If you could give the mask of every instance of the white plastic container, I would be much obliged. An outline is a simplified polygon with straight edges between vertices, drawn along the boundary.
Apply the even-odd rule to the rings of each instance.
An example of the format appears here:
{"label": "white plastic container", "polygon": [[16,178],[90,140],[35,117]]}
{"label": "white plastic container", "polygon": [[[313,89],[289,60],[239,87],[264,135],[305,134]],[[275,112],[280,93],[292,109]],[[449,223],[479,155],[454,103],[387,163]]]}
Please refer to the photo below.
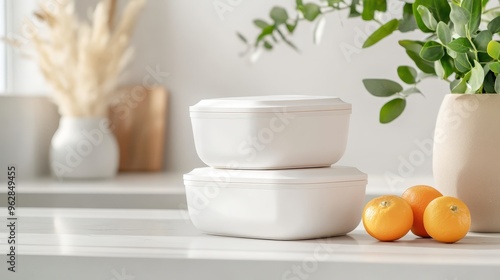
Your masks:
{"label": "white plastic container", "polygon": [[258,96],[252,97],[213,99],[203,100],[190,108],[190,112],[196,149],[201,160],[209,166],[217,168],[244,169],[274,169],[316,167],[330,166],[338,161],[344,153],[347,143],[349,122],[351,113],[351,105],[336,97],[316,96]]}
{"label": "white plastic container", "polygon": [[359,224],[364,203],[367,176],[356,168],[346,167],[326,167],[322,168],[275,170],[239,170],[199,168],[183,176],[186,188],[188,209],[192,223],[200,230],[210,234],[267,239],[285,240],[308,239],[343,235],[351,231]]}

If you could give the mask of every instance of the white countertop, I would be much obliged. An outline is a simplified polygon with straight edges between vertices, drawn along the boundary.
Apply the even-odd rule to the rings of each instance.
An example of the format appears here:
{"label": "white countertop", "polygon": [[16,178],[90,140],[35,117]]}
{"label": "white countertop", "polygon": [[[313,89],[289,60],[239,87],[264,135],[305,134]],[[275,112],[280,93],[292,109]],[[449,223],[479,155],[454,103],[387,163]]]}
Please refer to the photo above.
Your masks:
{"label": "white countertop", "polygon": [[[379,242],[368,236],[360,226],[347,236],[325,239],[297,241],[281,241],[259,240],[213,236],[202,234],[191,225],[184,210],[93,209],[20,208],[18,212],[18,273],[8,272],[6,263],[2,260],[0,267],[0,279],[53,280],[59,279],[90,280],[203,279],[207,280],[216,279],[371,279],[500,279],[500,234],[482,234],[470,233],[457,244],[442,244],[429,239],[421,239],[409,234],[399,242]],[[0,246],[3,256],[7,250],[6,235],[6,225],[1,225],[0,230]],[[0,208],[0,220],[6,221],[6,208]]]}

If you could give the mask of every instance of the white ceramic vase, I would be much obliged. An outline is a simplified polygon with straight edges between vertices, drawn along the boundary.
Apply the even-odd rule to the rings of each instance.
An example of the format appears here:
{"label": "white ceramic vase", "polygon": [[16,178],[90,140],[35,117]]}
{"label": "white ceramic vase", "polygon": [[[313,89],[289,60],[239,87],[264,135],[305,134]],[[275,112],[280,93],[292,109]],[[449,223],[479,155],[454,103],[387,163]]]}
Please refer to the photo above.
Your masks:
{"label": "white ceramic vase", "polygon": [[111,178],[117,174],[119,163],[119,151],[118,144],[115,137],[109,128],[109,120],[106,118],[82,118],[62,117],[58,129],[52,138],[50,155],[51,159],[51,168],[54,175],[60,178],[88,179]]}
{"label": "white ceramic vase", "polygon": [[436,187],[445,195],[455,196],[464,201],[470,207],[472,222],[471,231],[482,232],[500,232],[500,95],[494,94],[448,94],[444,99],[439,112],[436,125],[434,144],[433,169]]}

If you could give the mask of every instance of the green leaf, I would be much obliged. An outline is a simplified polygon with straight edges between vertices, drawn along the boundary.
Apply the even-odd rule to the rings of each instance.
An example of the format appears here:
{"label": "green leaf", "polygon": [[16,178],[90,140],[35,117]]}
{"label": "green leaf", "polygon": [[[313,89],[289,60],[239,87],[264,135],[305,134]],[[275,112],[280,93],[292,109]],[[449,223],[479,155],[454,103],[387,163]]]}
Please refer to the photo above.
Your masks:
{"label": "green leaf", "polygon": [[441,66],[442,66],[444,70],[444,74],[445,74],[443,78],[446,79],[455,72],[454,64],[453,64],[454,62],[452,58],[446,55],[444,57],[440,59]]}
{"label": "green leaf", "polygon": [[454,71],[453,60],[452,58],[448,56],[444,56],[444,57],[437,61],[435,61],[435,68],[436,74],[439,78],[443,79],[447,79]]}
{"label": "green leaf", "polygon": [[500,43],[492,40],[492,41],[489,42],[487,46],[487,52],[489,56],[496,60],[499,60],[500,58]]}
{"label": "green leaf", "polygon": [[422,94],[422,93],[418,88],[414,87],[409,87],[411,88],[405,89],[402,93],[402,94],[407,95],[418,93],[418,94]]}
{"label": "green leaf", "polygon": [[499,33],[500,31],[500,16],[495,17],[493,20],[488,23],[487,28],[490,32],[494,34],[495,33]]}
{"label": "green leaf", "polygon": [[425,60],[421,58],[419,54],[421,51],[424,44],[424,43],[420,41],[405,40],[401,40],[400,39],[399,44],[406,49],[406,52],[409,57],[413,60],[418,68],[422,71],[427,74],[435,74],[434,65],[433,63]]}
{"label": "green leaf", "polygon": [[481,51],[477,53],[479,62],[484,63],[482,64],[493,61],[493,57],[492,59],[486,52],[481,52]]}
{"label": "green leaf", "polygon": [[418,13],[417,8],[421,5],[425,6],[432,14],[434,18],[437,22],[441,21],[447,24],[450,19],[450,6],[447,0],[415,0],[413,4],[413,13],[415,17],[416,22],[420,30],[429,33],[433,31],[426,27],[424,23],[420,14]]}
{"label": "green leaf", "polygon": [[419,54],[413,52],[407,51],[407,55],[413,60],[418,68],[422,71],[427,74],[435,74],[433,63],[428,61],[421,58]]}
{"label": "green leaf", "polygon": [[476,47],[477,50],[479,51],[486,52],[488,43],[492,40],[493,34],[488,30],[484,30],[480,32],[479,32],[477,36],[473,39],[473,42]]}
{"label": "green leaf", "polygon": [[451,92],[454,93],[465,93],[467,90],[468,89],[466,80],[465,78],[461,78],[463,79],[457,80],[459,82],[452,84],[450,84],[451,88]]}
{"label": "green leaf", "polygon": [[292,34],[294,31],[296,27],[296,25],[292,24],[288,24],[287,22],[286,27],[290,34]]}
{"label": "green leaf", "polygon": [[357,10],[357,8],[356,8],[359,4],[360,0],[352,0],[350,7],[349,17],[357,17],[361,15]]}
{"label": "green leaf", "polygon": [[417,7],[417,11],[418,11],[421,17],[423,22],[428,29],[433,31],[436,30],[437,25],[437,21],[436,20],[433,16],[429,9],[428,10],[426,6],[421,5]]}
{"label": "green leaf", "polygon": [[367,38],[363,45],[363,49],[371,46],[375,44],[384,38],[388,36],[394,32],[398,28],[399,22],[397,19],[393,19],[391,20],[380,27],[372,34]]}
{"label": "green leaf", "polygon": [[272,50],[273,47],[272,44],[267,41],[264,41],[264,45],[263,43],[264,48],[268,50]]}
{"label": "green leaf", "polygon": [[283,8],[278,6],[276,6],[272,8],[270,14],[271,20],[272,18],[276,25],[285,24],[288,19],[288,15],[287,11]]}
{"label": "green leaf", "polygon": [[400,40],[398,43],[408,51],[411,51],[419,54],[424,44],[424,42],[411,40]]}
{"label": "green leaf", "polygon": [[441,63],[440,60],[438,60],[434,62],[434,68],[436,72],[436,74],[439,78],[444,79],[445,79],[445,72],[444,68]]}
{"label": "green leaf", "polygon": [[459,72],[464,73],[469,72],[467,71],[471,70],[472,66],[468,58],[467,54],[461,53],[459,53],[455,59],[455,67]]}
{"label": "green leaf", "polygon": [[458,53],[467,53],[470,49],[474,48],[473,47],[468,39],[463,37],[460,37],[450,42],[447,46],[448,47],[452,50]]}
{"label": "green leaf", "polygon": [[442,45],[434,41],[429,41],[424,44],[424,45],[420,53],[420,56],[424,59],[428,61],[434,61],[438,60],[444,56],[444,49]]}
{"label": "green leaf", "polygon": [[479,90],[483,83],[484,77],[484,72],[483,68],[479,62],[475,61],[474,62],[474,66],[471,70],[471,75],[469,80],[468,83],[470,86],[470,90],[473,94]]}
{"label": "green leaf", "polygon": [[387,10],[387,5],[386,0],[363,0],[363,4],[362,19],[366,21],[374,19],[375,11],[379,11],[384,12]]}
{"label": "green leaf", "polygon": [[447,45],[452,40],[452,36],[451,31],[447,24],[441,21],[437,24],[437,35],[439,39],[443,45]]}
{"label": "green leaf", "polygon": [[275,29],[276,28],[272,25],[271,25],[262,29],[261,33],[259,34],[257,38],[256,43],[255,45],[257,46],[260,41],[261,41],[267,36],[273,33]]}
{"label": "green leaf", "polygon": [[335,5],[343,1],[339,0],[327,0],[328,6],[334,7]]}
{"label": "green leaf", "polygon": [[494,72],[496,74],[500,73],[500,62],[493,62],[488,65],[490,70]]}
{"label": "green leaf", "polygon": [[309,21],[313,21],[321,14],[321,10],[319,5],[312,3],[308,3],[300,7],[300,10],[303,14],[305,19],[306,19]]}
{"label": "green leaf", "polygon": [[401,32],[409,32],[414,30],[418,28],[415,18],[413,14],[413,5],[410,3],[405,3],[404,7],[403,8],[403,18],[400,20],[398,30]]}
{"label": "green leaf", "polygon": [[495,81],[496,77],[494,73],[489,71],[485,77],[483,85],[483,92],[488,93],[495,93]]}
{"label": "green leaf", "polygon": [[446,46],[446,51],[449,56],[454,59],[456,59],[456,58],[458,54],[458,53],[454,51],[447,47]]}
{"label": "green leaf", "polygon": [[244,37],[241,33],[237,32],[237,35],[240,40],[246,44],[248,44],[248,39],[247,41],[246,37]]}
{"label": "green leaf", "polygon": [[496,79],[494,87],[496,93],[500,93],[500,75],[496,77]]}
{"label": "green leaf", "polygon": [[475,34],[479,27],[481,21],[482,9],[482,1],[480,0],[463,0],[460,6],[469,12],[471,16],[468,22],[469,34]]}
{"label": "green leaf", "polygon": [[415,84],[417,80],[417,72],[413,67],[409,66],[400,66],[397,68],[397,72],[400,79],[404,82],[408,84]]}
{"label": "green leaf", "polygon": [[263,20],[259,19],[255,19],[257,20],[254,20],[254,24],[258,27],[262,29],[263,29],[269,26],[271,24],[269,24]]}
{"label": "green leaf", "polygon": [[403,87],[398,83],[390,80],[384,79],[365,79],[364,78],[363,83],[366,89],[373,95],[379,97],[386,97],[391,96],[402,91],[403,91]]}
{"label": "green leaf", "polygon": [[380,115],[380,123],[386,124],[387,123],[391,122],[402,114],[406,106],[406,100],[401,98],[397,98],[392,100],[387,103],[381,108]]}
{"label": "green leaf", "polygon": [[301,0],[296,0],[296,6],[299,7],[303,5],[303,1]]}
{"label": "green leaf", "polygon": [[486,20],[484,21],[489,22],[496,18],[500,16],[500,10],[496,9],[487,9],[487,10],[483,12],[482,19],[482,20]]}
{"label": "green leaf", "polygon": [[451,6],[451,12],[450,16],[452,23],[453,21],[455,31],[459,36],[463,37],[467,37],[467,34],[466,27],[469,22],[471,18],[471,16],[470,12],[454,3],[452,3]]}

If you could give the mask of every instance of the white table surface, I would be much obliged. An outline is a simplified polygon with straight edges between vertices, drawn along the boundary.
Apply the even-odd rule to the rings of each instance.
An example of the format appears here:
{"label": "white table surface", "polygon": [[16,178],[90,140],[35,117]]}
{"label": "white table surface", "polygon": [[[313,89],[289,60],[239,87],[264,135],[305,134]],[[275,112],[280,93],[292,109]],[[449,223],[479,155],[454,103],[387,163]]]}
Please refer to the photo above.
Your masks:
{"label": "white table surface", "polygon": [[[360,226],[347,236],[316,240],[290,241],[259,240],[205,235],[194,228],[183,210],[87,209],[20,208],[18,212],[18,261],[16,273],[8,272],[6,263],[2,261],[0,265],[0,279],[53,280],[57,279],[74,280],[101,280],[192,279],[265,279],[434,279],[500,279],[500,234],[470,234],[456,244],[442,244],[429,239],[421,239],[409,234],[398,242],[379,242],[368,236]],[[6,225],[1,225],[0,230],[0,246],[2,255],[6,255]],[[6,223],[6,209],[0,208],[0,219]]]}

